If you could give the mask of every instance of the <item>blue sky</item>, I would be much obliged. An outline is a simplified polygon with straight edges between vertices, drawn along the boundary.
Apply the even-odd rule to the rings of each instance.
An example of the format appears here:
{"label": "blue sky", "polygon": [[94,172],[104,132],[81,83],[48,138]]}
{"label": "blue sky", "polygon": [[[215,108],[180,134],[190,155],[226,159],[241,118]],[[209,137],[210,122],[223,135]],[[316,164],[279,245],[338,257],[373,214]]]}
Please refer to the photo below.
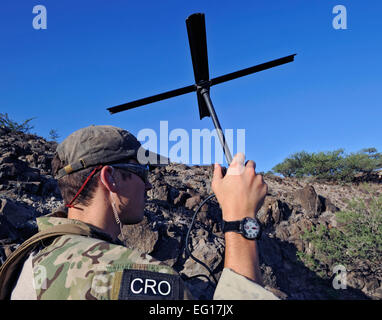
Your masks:
{"label": "blue sky", "polygon": [[[57,130],[60,142],[73,131],[91,124],[109,124],[124,128],[136,135],[141,129],[150,128],[159,132],[160,121],[168,121],[169,130],[183,128],[191,135],[191,129],[214,129],[210,118],[199,119],[196,95],[192,93],[110,116],[105,108],[192,84],[193,74],[185,22],[186,17],[195,12],[205,12],[210,74],[211,78],[297,52],[295,62],[212,87],[211,97],[223,128],[246,129],[246,157],[256,161],[258,170],[267,171],[293,153],[304,150],[310,152],[327,151],[343,148],[350,153],[368,147],[382,148],[381,130],[382,66],[381,59],[382,1],[337,0],[199,1],[170,0],[152,1],[111,1],[3,0],[1,4],[0,25],[0,112],[19,122],[34,117],[32,132],[47,138],[51,129]],[[347,30],[335,30],[332,25],[333,7],[340,4],[347,8]],[[35,30],[32,25],[34,5],[44,5],[47,10],[47,30]]]}

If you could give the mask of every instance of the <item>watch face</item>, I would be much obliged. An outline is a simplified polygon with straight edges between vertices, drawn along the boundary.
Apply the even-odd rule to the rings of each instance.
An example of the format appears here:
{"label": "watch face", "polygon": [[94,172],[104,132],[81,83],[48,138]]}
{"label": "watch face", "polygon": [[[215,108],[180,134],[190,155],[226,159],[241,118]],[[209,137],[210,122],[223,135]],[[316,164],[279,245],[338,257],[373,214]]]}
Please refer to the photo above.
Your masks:
{"label": "watch face", "polygon": [[249,218],[245,218],[243,222],[243,234],[245,238],[250,239],[257,239],[259,235],[260,231],[260,227],[258,223],[255,219]]}

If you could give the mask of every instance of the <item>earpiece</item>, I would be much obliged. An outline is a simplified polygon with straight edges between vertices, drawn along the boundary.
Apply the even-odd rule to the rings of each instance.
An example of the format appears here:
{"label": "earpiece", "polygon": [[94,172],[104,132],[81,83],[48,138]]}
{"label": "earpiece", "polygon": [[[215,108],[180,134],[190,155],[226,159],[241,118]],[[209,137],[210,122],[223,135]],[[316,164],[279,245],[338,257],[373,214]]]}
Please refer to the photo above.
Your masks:
{"label": "earpiece", "polygon": [[115,186],[115,182],[113,178],[110,176],[108,179],[110,184],[113,184],[111,185]]}
{"label": "earpiece", "polygon": [[[113,178],[114,173],[114,169],[113,167],[109,167],[111,168],[111,173],[108,178],[108,183],[113,185],[114,187],[116,184]],[[101,181],[105,186],[105,180],[104,182],[103,178],[101,174]]]}

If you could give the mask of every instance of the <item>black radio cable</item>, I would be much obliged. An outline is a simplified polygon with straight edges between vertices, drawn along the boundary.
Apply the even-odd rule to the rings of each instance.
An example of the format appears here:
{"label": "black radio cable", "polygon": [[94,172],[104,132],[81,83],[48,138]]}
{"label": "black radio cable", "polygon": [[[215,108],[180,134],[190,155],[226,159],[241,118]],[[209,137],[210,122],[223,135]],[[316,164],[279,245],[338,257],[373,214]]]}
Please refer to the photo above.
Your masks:
{"label": "black radio cable", "polygon": [[198,259],[193,255],[192,254],[189,249],[189,240],[190,234],[192,229],[197,215],[200,210],[205,203],[212,198],[215,197],[215,194],[211,194],[213,195],[209,195],[205,200],[204,199],[195,211],[193,215],[193,217],[186,236],[185,244],[185,248],[188,255],[195,261],[207,269],[213,279],[215,283],[215,284],[211,281],[209,277],[203,274],[200,274],[189,277],[187,277],[188,279],[187,280],[198,277],[203,277],[207,278],[210,284],[214,287],[216,287],[217,283],[218,282],[211,269],[203,262]]}

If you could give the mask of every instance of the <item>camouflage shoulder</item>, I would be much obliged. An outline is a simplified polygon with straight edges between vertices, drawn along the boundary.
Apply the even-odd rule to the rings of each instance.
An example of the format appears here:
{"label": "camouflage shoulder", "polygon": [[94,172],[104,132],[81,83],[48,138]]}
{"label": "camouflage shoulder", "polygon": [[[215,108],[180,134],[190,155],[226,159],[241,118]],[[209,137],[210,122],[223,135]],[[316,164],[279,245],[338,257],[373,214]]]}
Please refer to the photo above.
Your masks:
{"label": "camouflage shoulder", "polygon": [[[165,297],[177,297],[176,290],[184,290],[180,278],[176,271],[164,263],[154,259],[150,255],[105,241],[92,238],[74,235],[65,235],[57,238],[49,245],[38,252],[33,259],[34,274],[38,299],[111,299],[136,298],[133,293],[154,294],[166,293]],[[133,279],[146,279],[143,284],[138,280]],[[148,285],[145,290],[141,285]],[[159,288],[153,287],[154,282]],[[187,291],[185,296],[190,296]],[[129,293],[133,295],[125,295]]]}
{"label": "camouflage shoulder", "polygon": [[78,220],[71,219],[49,215],[45,216],[36,218],[36,221],[39,231],[43,231],[49,228],[59,225],[75,224],[83,226],[86,226],[86,224]]}

